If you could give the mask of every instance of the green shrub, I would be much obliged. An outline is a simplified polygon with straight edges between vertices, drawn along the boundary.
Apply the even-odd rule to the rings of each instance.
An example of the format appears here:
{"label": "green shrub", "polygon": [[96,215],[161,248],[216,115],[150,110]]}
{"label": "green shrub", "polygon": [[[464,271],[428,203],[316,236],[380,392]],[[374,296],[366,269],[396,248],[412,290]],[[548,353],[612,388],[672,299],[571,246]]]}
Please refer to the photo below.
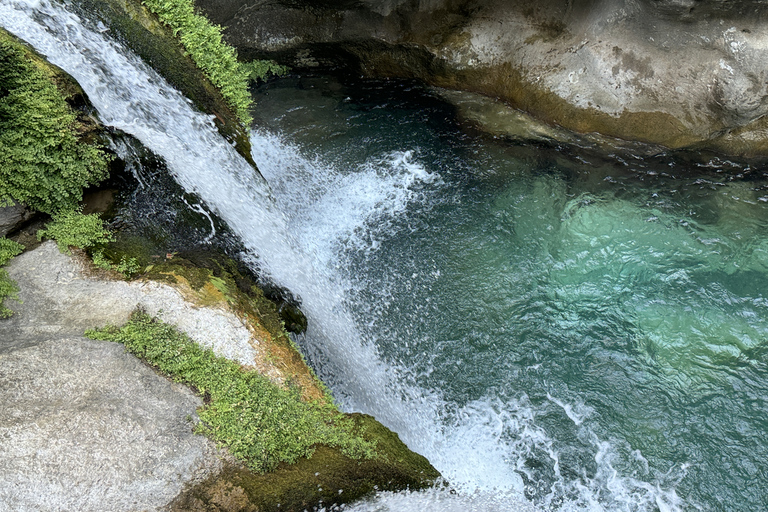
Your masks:
{"label": "green shrub", "polygon": [[85,334],[94,339],[124,343],[129,352],[141,358],[175,380],[193,387],[206,397],[207,404],[198,411],[201,421],[196,428],[196,432],[209,436],[257,472],[272,471],[280,462],[293,463],[301,457],[311,457],[315,445],[322,444],[338,448],[353,458],[370,458],[374,456],[373,444],[354,434],[352,420],[343,415],[333,406],[324,402],[305,402],[300,399],[298,390],[282,388],[254,370],[245,368],[234,362],[217,356],[209,349],[202,348],[176,329],[139,311],[134,313],[130,321],[122,329],[110,328],[89,331]]}
{"label": "green shrub", "polygon": [[[18,299],[17,294],[19,290],[18,286],[9,276],[8,272],[4,269],[0,268],[0,318],[6,318],[12,315],[12,311],[3,305],[6,298]],[[19,254],[23,251],[23,246],[13,241],[0,236],[0,267],[5,265],[15,256]]]}
{"label": "green shrub", "polygon": [[278,76],[282,76],[288,73],[289,68],[271,60],[257,60],[241,64],[246,70],[250,79],[255,82],[266,80],[270,75]]}
{"label": "green shrub", "polygon": [[37,234],[38,239],[47,238],[56,240],[60,251],[70,255],[69,247],[76,247],[82,249],[89,249],[104,244],[113,240],[113,235],[104,225],[98,214],[84,214],[79,210],[67,210],[53,215],[51,222],[47,224],[46,229],[39,230]]}
{"label": "green shrub", "polygon": [[129,278],[138,273],[142,269],[136,257],[127,257],[126,255],[122,255],[118,263],[114,264],[104,254],[103,250],[98,250],[93,252],[92,257],[92,262],[98,267],[107,270],[112,270],[122,274],[125,278]]}
{"label": "green shrub", "polygon": [[222,27],[210,23],[209,19],[195,13],[192,0],[143,0],[143,3],[165,23],[181,41],[191,58],[216,87],[221,91],[222,95],[245,126],[251,125],[252,119],[249,111],[252,101],[248,86],[252,69],[240,63],[237,59],[236,50],[222,41]]}
{"label": "green shrub", "polygon": [[34,209],[49,213],[75,206],[81,200],[83,188],[104,179],[107,173],[107,160],[100,148],[79,141],[76,129],[76,116],[50,78],[38,68],[22,45],[0,34],[0,206],[9,204],[14,200],[25,204]]}

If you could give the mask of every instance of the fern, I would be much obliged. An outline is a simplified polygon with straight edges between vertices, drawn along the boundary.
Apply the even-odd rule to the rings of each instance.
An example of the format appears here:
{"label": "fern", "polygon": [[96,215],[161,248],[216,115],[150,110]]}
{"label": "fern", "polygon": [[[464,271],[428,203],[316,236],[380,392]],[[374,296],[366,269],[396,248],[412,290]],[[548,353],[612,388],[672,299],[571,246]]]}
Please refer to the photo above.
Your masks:
{"label": "fern", "polygon": [[15,200],[37,210],[49,213],[75,207],[82,198],[82,189],[103,179],[107,176],[107,160],[102,150],[79,140],[76,130],[76,115],[51,80],[35,65],[22,45],[0,34],[0,121],[0,206],[9,205]]}

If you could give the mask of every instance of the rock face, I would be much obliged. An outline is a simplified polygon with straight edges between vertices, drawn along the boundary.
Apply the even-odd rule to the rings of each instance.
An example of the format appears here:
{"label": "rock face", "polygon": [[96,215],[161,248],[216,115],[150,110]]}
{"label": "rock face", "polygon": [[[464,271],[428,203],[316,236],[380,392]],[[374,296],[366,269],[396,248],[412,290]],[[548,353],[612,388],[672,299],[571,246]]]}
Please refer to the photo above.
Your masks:
{"label": "rock face", "polygon": [[5,305],[16,312],[10,319],[0,320],[0,509],[21,512],[47,510],[78,511],[196,510],[216,512],[250,510],[301,511],[321,503],[348,502],[377,490],[417,489],[433,485],[439,475],[425,458],[410,451],[396,435],[368,416],[352,415],[363,436],[376,443],[378,457],[360,461],[347,458],[340,450],[320,446],[312,457],[263,475],[255,474],[216,449],[210,440],[192,433],[201,400],[189,390],[158,375],[117,344],[86,339],[81,334],[90,327],[124,324],[137,306],[183,331],[199,344],[212,348],[217,354],[256,368],[278,383],[286,379],[284,373],[296,365],[286,353],[267,347],[266,332],[251,330],[235,313],[211,298],[215,293],[203,286],[196,296],[188,285],[177,281],[175,286],[151,281],[111,281],[91,277],[87,263],[61,253],[52,241],[13,259],[6,269],[20,287],[19,301],[7,300]]}
{"label": "rock face", "polygon": [[197,0],[198,6],[216,22],[228,27],[225,36],[245,55],[272,55],[299,66],[321,65],[342,56],[359,66],[359,71],[375,76],[416,77],[434,85],[477,92],[496,97],[545,121],[579,132],[599,132],[605,135],[677,147],[702,144],[736,153],[757,153],[768,147],[768,124],[761,120],[768,110],[768,54],[764,51],[768,38],[768,4],[755,0],[583,0],[527,2],[519,0],[370,0],[336,3],[303,1],[223,0]]}
{"label": "rock face", "polygon": [[0,339],[0,508],[22,512],[43,510],[114,511],[157,510],[175,497],[186,483],[207,477],[220,465],[213,444],[205,438],[191,434],[195,411],[201,401],[188,390],[159,376],[135,358],[125,353],[122,345],[94,341],[78,337],[61,337],[50,335],[9,345],[4,335]]}
{"label": "rock face", "polygon": [[[132,284],[89,279],[75,260],[60,253],[52,241],[14,259],[8,268],[11,277],[19,283],[21,303],[7,304],[17,312],[11,319],[0,321],[0,509],[20,511],[59,510],[98,511],[158,510],[176,497],[186,484],[201,481],[221,471],[222,463],[212,442],[191,432],[201,400],[186,388],[162,378],[117,344],[94,341],[81,337],[83,330],[92,326],[124,322],[137,305],[167,310],[168,319],[187,317],[186,330],[192,333],[219,332],[226,338],[238,337],[221,325],[230,320],[215,311],[197,309],[206,316],[188,315],[193,309],[173,288],[155,283]],[[248,346],[229,351],[246,358]],[[229,339],[236,348],[237,340]]]}
{"label": "rock face", "polygon": [[0,237],[5,236],[17,229],[21,226],[33,216],[33,213],[28,209],[22,205],[16,203],[5,207],[0,207]]}

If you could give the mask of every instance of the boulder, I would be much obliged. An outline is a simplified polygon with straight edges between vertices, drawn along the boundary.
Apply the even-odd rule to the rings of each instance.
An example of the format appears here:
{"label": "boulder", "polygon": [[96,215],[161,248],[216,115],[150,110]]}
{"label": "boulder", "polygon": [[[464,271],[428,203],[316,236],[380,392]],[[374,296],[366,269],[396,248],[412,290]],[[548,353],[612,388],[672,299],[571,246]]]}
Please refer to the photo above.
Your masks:
{"label": "boulder", "polygon": [[768,126],[763,120],[768,108],[768,55],[762,50],[768,40],[768,4],[754,0],[725,1],[663,0],[584,0],[528,2],[520,0],[366,0],[333,4],[303,0],[240,0],[236,2],[197,0],[197,5],[216,22],[226,26],[225,37],[246,56],[275,57],[292,66],[338,66],[370,76],[418,78],[432,85],[480,93],[503,101],[546,122],[581,133],[598,132],[607,136],[658,144],[668,147],[706,146],[736,154],[753,155],[768,149]]}
{"label": "boulder", "polygon": [[0,208],[0,237],[5,236],[17,230],[26,222],[32,218],[33,213],[23,205],[16,203]]}
{"label": "boulder", "polygon": [[[105,279],[83,256],[61,254],[54,242],[48,242],[13,259],[7,267],[10,277],[19,283],[19,301],[5,300],[14,315],[0,321],[0,510],[28,511],[51,510],[91,511],[180,510],[263,510],[300,511],[324,504],[345,503],[379,490],[415,489],[432,486],[440,475],[424,457],[410,451],[398,436],[369,416],[351,415],[363,436],[376,443],[377,457],[359,461],[348,458],[339,449],[319,446],[312,457],[265,474],[253,473],[206,438],[192,433],[202,399],[190,390],[163,377],[131,355],[120,344],[86,339],[81,335],[87,328],[124,324],[137,306],[173,325],[204,346],[223,356],[259,370],[276,383],[289,381],[312,399],[319,399],[309,388],[318,384],[299,354],[280,345],[260,324],[266,319],[251,312],[236,314],[219,290],[203,278],[196,289],[192,269],[166,270],[172,284],[143,280],[131,281]],[[210,280],[207,270],[198,273]]]}

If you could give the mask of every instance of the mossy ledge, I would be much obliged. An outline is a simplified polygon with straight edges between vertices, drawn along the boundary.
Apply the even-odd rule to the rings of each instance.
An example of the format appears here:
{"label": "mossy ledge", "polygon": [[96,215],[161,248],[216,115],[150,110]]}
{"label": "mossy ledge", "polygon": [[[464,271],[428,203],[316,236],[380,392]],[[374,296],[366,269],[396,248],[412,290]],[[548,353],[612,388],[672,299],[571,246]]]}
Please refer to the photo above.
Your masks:
{"label": "mossy ledge", "polygon": [[138,0],[73,0],[73,4],[84,12],[93,13],[121,40],[171,84],[194,103],[196,107],[202,111],[213,115],[215,124],[224,137],[234,143],[237,150],[249,163],[255,167],[251,154],[250,143],[246,127],[241,123],[236,112],[231,108],[218,88],[207,78],[190,57],[180,41],[168,26],[164,24]]}
{"label": "mossy ledge", "polygon": [[359,414],[349,415],[365,439],[376,442],[377,458],[356,460],[346,456],[337,449],[319,445],[310,458],[303,458],[293,465],[282,465],[270,474],[256,474],[235,463],[228,463],[221,473],[183,492],[170,506],[171,512],[297,512],[322,506],[326,508],[352,502],[376,491],[416,490],[435,485],[440,475],[425,458],[409,450],[396,434],[387,429],[370,416]]}
{"label": "mossy ledge", "polygon": [[[342,414],[345,434],[359,437],[365,445],[374,447],[370,456],[356,456],[342,446],[314,445],[309,456],[299,457],[294,463],[280,462],[269,472],[255,471],[242,461],[227,459],[222,472],[190,487],[176,498],[169,507],[173,511],[298,511],[352,502],[376,491],[414,490],[433,486],[440,481],[440,475],[425,457],[411,451],[394,433],[370,416],[361,414]],[[104,251],[111,259],[126,257],[137,258],[144,270],[133,279],[161,281],[177,288],[187,300],[202,307],[219,307],[234,310],[265,348],[263,361],[255,361],[253,367],[282,388],[293,390],[300,401],[320,403],[332,414],[336,414],[330,393],[307,365],[298,348],[287,334],[275,303],[267,298],[251,277],[240,269],[237,263],[224,255],[206,250],[170,255],[161,261],[151,261],[139,246],[129,244],[117,233],[117,240],[109,244]]]}

